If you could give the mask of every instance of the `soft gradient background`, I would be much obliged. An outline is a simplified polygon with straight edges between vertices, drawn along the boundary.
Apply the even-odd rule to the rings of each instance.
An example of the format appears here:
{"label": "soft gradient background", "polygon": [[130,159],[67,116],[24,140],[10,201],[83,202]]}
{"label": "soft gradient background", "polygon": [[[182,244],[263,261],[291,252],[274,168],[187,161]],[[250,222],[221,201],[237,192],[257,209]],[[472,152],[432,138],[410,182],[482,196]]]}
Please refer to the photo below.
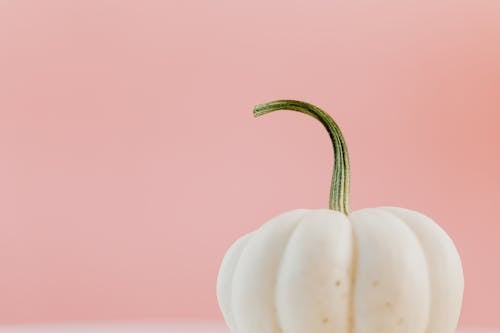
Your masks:
{"label": "soft gradient background", "polygon": [[352,167],[352,208],[381,205],[396,205],[419,210],[433,217],[450,233],[462,254],[467,283],[461,324],[467,326],[500,326],[500,223],[499,219],[500,189],[500,1],[325,1],[321,0],[193,1],[55,1],[0,0],[0,324],[81,320],[162,319],[183,320],[221,320],[214,292],[218,266],[226,249],[240,235],[257,227],[275,214],[297,207],[318,208],[327,206],[332,164],[331,142],[320,124],[302,115],[284,112],[256,120],[250,115],[254,104],[278,98],[304,99],[325,108],[339,121],[349,144]]}

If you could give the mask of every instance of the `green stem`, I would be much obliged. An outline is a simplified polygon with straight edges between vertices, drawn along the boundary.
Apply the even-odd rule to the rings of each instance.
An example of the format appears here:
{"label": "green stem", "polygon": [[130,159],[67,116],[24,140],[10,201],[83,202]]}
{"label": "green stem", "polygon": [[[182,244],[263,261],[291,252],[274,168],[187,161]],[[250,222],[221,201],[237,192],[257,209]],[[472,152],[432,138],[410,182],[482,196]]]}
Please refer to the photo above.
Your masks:
{"label": "green stem", "polygon": [[328,114],[319,108],[311,104],[305,102],[292,100],[278,100],[267,103],[258,105],[254,108],[253,114],[256,117],[279,110],[290,110],[303,113],[313,117],[320,121],[326,129],[332,141],[334,154],[334,165],[330,191],[329,209],[340,211],[346,214],[350,213],[349,201],[350,179],[350,170],[348,153],[346,144],[343,136],[338,126]]}

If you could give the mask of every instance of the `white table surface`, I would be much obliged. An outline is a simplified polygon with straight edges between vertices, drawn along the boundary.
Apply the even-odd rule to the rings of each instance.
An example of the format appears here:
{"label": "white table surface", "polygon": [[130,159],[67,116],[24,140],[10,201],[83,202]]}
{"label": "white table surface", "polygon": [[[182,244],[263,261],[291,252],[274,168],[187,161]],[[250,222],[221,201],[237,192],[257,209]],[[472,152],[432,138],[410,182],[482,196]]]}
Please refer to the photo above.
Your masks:
{"label": "white table surface", "polygon": [[[180,323],[102,323],[90,324],[87,323],[83,324],[31,325],[22,325],[0,326],[0,333],[79,333],[167,333],[230,333],[228,329],[222,324],[204,324],[200,323],[196,324]],[[500,330],[486,329],[459,329],[456,333],[500,333]]]}

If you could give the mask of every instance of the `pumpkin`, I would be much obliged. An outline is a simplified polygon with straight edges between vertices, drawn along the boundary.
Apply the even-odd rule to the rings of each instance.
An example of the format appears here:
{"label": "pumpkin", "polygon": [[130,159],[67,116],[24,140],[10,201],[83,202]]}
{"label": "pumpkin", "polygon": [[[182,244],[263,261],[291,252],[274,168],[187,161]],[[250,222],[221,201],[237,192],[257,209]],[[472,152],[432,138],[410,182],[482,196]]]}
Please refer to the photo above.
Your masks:
{"label": "pumpkin", "polygon": [[395,207],[367,208],[351,212],[349,206],[349,159],[345,141],[339,128],[329,115],[314,105],[300,101],[280,100],[256,106],[253,115],[258,116],[279,110],[293,110],[312,116],[321,122],[327,130],[333,143],[334,155],[334,171],[330,194],[329,209],[299,209],[290,211],[273,218],[258,229],[242,237],[232,245],[223,259],[217,282],[217,295],[221,310],[232,333],[242,333],[451,333],[455,331],[460,311],[464,284],[461,260],[453,242],[443,229],[428,217],[416,211]]}

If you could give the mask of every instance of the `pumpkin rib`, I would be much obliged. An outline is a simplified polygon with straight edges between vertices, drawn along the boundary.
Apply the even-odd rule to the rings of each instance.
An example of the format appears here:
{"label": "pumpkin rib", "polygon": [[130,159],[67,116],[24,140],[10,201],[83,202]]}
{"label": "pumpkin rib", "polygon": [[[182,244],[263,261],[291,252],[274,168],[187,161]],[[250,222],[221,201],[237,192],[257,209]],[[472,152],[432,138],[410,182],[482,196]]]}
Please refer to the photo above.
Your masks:
{"label": "pumpkin rib", "polygon": [[345,215],[339,212],[325,209],[310,211],[296,227],[288,242],[281,261],[275,294],[279,320],[282,325],[281,332],[300,333],[309,331],[319,333],[335,332],[342,333],[348,333],[349,295],[352,287],[350,283],[350,275],[352,260],[351,224]]}
{"label": "pumpkin rib", "polygon": [[[256,330],[267,333],[274,333],[277,326],[274,313],[265,311],[272,311],[274,307],[272,293],[275,287],[274,280],[277,263],[281,257],[281,253],[289,234],[307,210],[292,210],[274,217],[261,227],[245,248],[240,257],[233,279],[238,282],[233,285],[232,304],[234,308],[235,322],[239,333],[252,333]],[[234,303],[242,295],[253,298],[252,303]],[[267,246],[266,250],[256,251],[262,246]],[[251,286],[251,290],[246,287]]]}
{"label": "pumpkin rib", "polygon": [[[458,252],[453,241],[447,233],[436,223],[431,218],[420,212],[398,207],[385,207],[385,209],[402,217],[405,222],[425,244],[424,249],[429,255],[425,256],[428,260],[430,285],[432,289],[432,295],[428,328],[427,333],[440,333],[455,330],[459,315],[462,301],[463,287],[463,270]],[[459,279],[452,279],[453,275],[459,277]],[[437,252],[441,254],[440,256],[432,255]],[[442,319],[447,317],[447,321]]]}
{"label": "pumpkin rib", "polygon": [[[351,218],[358,241],[359,247],[357,279],[355,293],[355,318],[356,332],[397,332],[411,327],[412,333],[425,333],[428,310],[421,308],[427,306],[428,290],[425,279],[429,272],[422,271],[426,269],[426,262],[420,247],[411,229],[397,219],[376,208],[368,208],[352,212]],[[420,293],[419,290],[425,290],[425,294]],[[379,220],[385,223],[374,223]]]}
{"label": "pumpkin rib", "polygon": [[240,258],[245,249],[248,244],[254,233],[253,232],[244,236],[237,241],[237,242],[243,243],[240,246],[239,252],[236,256],[234,264],[234,268],[232,270],[229,274],[228,281],[230,281],[230,285],[226,287],[228,290],[229,296],[229,306],[230,308],[226,311],[228,315],[228,320],[234,328],[234,333],[238,333],[238,329],[236,321],[235,321],[232,309],[233,308],[232,303],[232,298],[234,277],[240,261]]}
{"label": "pumpkin rib", "polygon": [[349,221],[351,224],[351,236],[352,252],[350,276],[351,282],[351,288],[349,296],[350,300],[348,316],[348,333],[355,333],[355,295],[356,285],[357,279],[356,279],[358,267],[357,268],[358,262],[358,243],[356,234],[353,226],[351,221]]}
{"label": "pumpkin rib", "polygon": [[430,276],[430,267],[426,249],[422,241],[413,228],[408,224],[404,218],[386,207],[377,207],[382,211],[392,216],[400,221],[407,227],[409,228],[417,241],[421,249],[426,265],[426,270],[427,274],[426,275],[428,283],[428,295],[429,293],[428,302],[427,321],[424,333],[428,333],[429,329],[431,310],[433,306],[432,301],[432,288],[433,290],[432,282]]}
{"label": "pumpkin rib", "polygon": [[273,303],[275,321],[277,322],[280,332],[283,332],[283,324],[279,314],[277,300],[277,287],[280,276],[282,271],[283,263],[283,259],[289,247],[290,241],[296,233],[299,227],[304,221],[304,218],[312,211],[308,211],[298,219],[297,223],[292,230],[289,235],[287,239],[279,260],[277,266],[273,291]]}

